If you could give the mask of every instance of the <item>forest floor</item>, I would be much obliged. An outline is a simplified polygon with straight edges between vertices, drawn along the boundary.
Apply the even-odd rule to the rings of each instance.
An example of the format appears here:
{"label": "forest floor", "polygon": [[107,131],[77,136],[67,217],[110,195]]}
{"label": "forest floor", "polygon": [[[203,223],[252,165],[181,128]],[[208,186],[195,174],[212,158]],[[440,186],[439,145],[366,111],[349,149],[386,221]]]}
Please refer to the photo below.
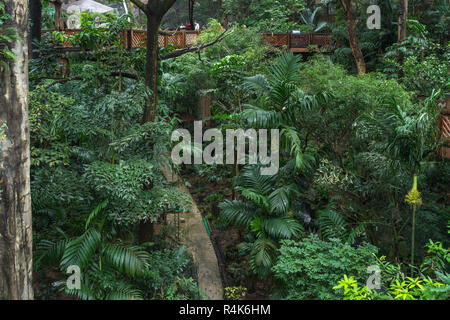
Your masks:
{"label": "forest floor", "polygon": [[202,216],[195,201],[192,197],[190,192],[179,177],[169,169],[165,168],[163,171],[166,178],[169,182],[182,182],[177,184],[177,188],[188,196],[192,201],[192,211],[182,214],[185,221],[182,225],[183,233],[183,241],[193,259],[194,265],[198,266],[198,282],[201,292],[208,298],[212,300],[223,300],[223,287],[218,263],[215,251],[205,227]]}

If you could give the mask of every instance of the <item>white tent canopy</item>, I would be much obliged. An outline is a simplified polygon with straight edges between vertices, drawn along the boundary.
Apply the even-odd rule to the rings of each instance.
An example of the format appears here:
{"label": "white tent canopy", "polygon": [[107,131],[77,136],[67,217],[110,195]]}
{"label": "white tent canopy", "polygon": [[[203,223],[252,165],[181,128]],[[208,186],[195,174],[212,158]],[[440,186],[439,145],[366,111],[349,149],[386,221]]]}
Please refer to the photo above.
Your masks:
{"label": "white tent canopy", "polygon": [[107,6],[92,0],[80,0],[71,3],[65,4],[62,5],[63,10],[70,14],[73,13],[91,11],[89,12],[101,13],[114,12],[114,8]]}

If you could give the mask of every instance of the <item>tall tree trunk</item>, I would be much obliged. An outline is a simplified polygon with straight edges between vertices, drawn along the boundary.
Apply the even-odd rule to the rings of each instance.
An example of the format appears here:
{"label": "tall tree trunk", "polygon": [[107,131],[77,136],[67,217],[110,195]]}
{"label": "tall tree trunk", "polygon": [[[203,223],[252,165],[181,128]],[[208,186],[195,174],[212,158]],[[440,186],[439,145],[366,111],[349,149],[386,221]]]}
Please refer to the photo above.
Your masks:
{"label": "tall tree trunk", "polygon": [[10,59],[6,61],[7,67],[0,65],[0,123],[6,123],[5,137],[0,137],[0,230],[0,299],[33,299],[32,282],[32,232],[30,186],[30,147],[27,97],[28,93],[28,50],[27,45],[28,9],[27,0],[3,0],[6,5],[6,13],[12,17],[5,24],[13,29],[20,38],[7,45],[15,56],[17,60]]}
{"label": "tall tree trunk", "polygon": [[134,0],[129,0],[134,4],[142,11],[146,14],[147,20],[147,33],[145,77],[146,86],[152,91],[152,98],[147,100],[144,113],[143,122],[153,122],[156,116],[157,102],[157,96],[158,92],[157,88],[158,58],[158,33],[161,21],[163,17],[171,7],[172,7],[176,0],[154,0],[150,1]]}
{"label": "tall tree trunk", "polygon": [[[157,108],[158,88],[158,48],[159,44],[158,39],[158,33],[162,17],[172,7],[176,0],[156,0],[148,1],[145,3],[140,0],[131,0],[138,8],[146,14],[147,20],[147,32],[145,78],[146,85],[152,92],[151,98],[147,99],[144,112],[143,122],[151,122],[155,121]],[[139,243],[149,242],[153,240],[153,223],[149,221],[147,222],[141,221],[139,225]],[[154,186],[147,186],[150,189]]]}
{"label": "tall tree trunk", "polygon": [[29,40],[30,38],[29,47],[29,55],[34,59],[38,57],[38,53],[32,51],[36,48],[32,45],[34,40],[40,41],[41,37],[42,19],[42,5],[41,0],[30,0],[30,16],[31,24],[30,33]]}
{"label": "tall tree trunk", "polygon": [[348,34],[350,46],[356,63],[358,74],[366,74],[366,66],[362,52],[360,48],[357,36],[355,29],[355,23],[352,0],[341,0],[341,3],[344,9],[345,18],[346,22],[346,26]]}
{"label": "tall tree trunk", "polygon": [[61,16],[62,4],[61,0],[55,0],[53,3],[55,7],[55,22],[54,20],[56,30],[60,30],[62,29],[61,22]]}
{"label": "tall tree trunk", "polygon": [[[146,104],[143,119],[144,123],[156,121],[155,120],[157,108],[158,82],[158,45],[159,47],[158,38],[158,34],[161,18],[157,18],[150,14],[147,14],[147,40],[146,47],[147,51],[146,55],[145,78],[146,85],[152,92],[151,98],[146,100]],[[140,244],[153,241],[154,227],[153,223],[150,221],[141,221],[139,225],[139,231],[138,236]]]}
{"label": "tall tree trunk", "polygon": [[194,26],[194,20],[193,16],[194,10],[194,4],[195,0],[188,0],[189,4],[189,9],[188,7],[189,13],[189,22],[191,26],[191,30]]}
{"label": "tall tree trunk", "polygon": [[152,95],[151,99],[147,101],[144,113],[144,122],[153,122],[156,116],[157,102],[158,86],[157,88],[158,77],[157,79],[158,71],[158,32],[161,20],[161,17],[155,17],[151,15],[148,15],[147,20],[147,52],[146,56],[145,79],[147,87],[152,90]]}
{"label": "tall tree trunk", "polygon": [[398,22],[398,42],[400,43],[406,40],[407,32],[407,28],[408,8],[408,0],[400,0],[400,6]]}
{"label": "tall tree trunk", "polygon": [[[157,108],[158,88],[158,54],[159,50],[158,33],[161,21],[161,17],[156,17],[150,14],[147,14],[147,41],[146,46],[147,50],[146,57],[145,78],[146,86],[152,90],[152,94],[150,99],[147,99],[143,119],[144,123],[156,121],[155,120]],[[140,244],[153,241],[154,225],[152,221],[141,221],[139,225],[139,232],[138,236]],[[153,186],[149,186],[150,190]]]}

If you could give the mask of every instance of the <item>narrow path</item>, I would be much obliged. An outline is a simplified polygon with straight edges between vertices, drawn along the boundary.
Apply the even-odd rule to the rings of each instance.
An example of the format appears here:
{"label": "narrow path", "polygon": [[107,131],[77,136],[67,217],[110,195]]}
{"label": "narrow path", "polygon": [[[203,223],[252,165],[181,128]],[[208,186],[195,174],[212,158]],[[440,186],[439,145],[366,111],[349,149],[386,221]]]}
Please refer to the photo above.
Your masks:
{"label": "narrow path", "polygon": [[[183,214],[185,221],[183,225],[183,241],[187,248],[188,252],[192,255],[194,262],[198,267],[198,283],[201,290],[209,299],[216,300],[223,300],[223,290],[220,272],[216,255],[212,244],[205,227],[202,216],[195,202],[186,186],[182,183],[178,183],[177,187],[180,191],[186,194],[192,201],[192,211]],[[162,170],[167,180],[170,182],[182,181],[179,177],[168,168],[163,168]]]}

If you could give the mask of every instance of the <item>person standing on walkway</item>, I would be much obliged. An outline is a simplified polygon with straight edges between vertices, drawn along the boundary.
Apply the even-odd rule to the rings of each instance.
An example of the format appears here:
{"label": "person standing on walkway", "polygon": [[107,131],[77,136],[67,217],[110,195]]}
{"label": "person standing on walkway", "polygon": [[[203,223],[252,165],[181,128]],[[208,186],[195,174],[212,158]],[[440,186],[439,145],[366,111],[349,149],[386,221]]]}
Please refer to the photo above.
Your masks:
{"label": "person standing on walkway", "polygon": [[194,25],[195,25],[195,31],[199,31],[200,30],[200,26],[198,22],[196,21]]}

